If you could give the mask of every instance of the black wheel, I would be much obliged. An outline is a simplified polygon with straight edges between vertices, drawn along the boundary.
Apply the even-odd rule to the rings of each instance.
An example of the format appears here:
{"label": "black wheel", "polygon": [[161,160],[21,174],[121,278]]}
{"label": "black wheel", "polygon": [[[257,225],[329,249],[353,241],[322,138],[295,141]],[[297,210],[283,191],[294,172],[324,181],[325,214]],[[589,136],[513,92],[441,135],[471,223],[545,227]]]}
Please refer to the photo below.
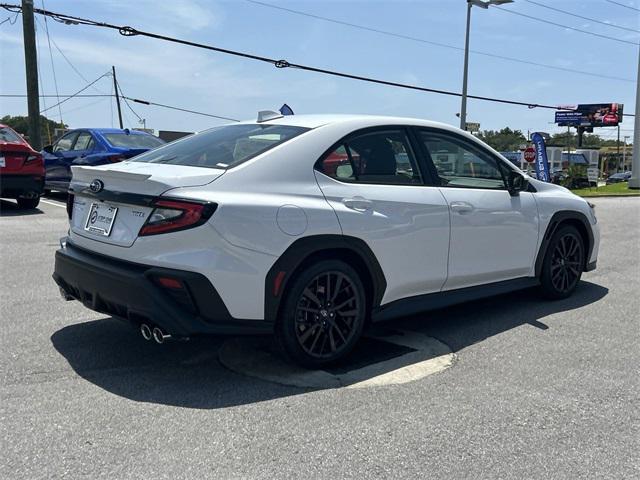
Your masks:
{"label": "black wheel", "polygon": [[37,198],[18,198],[17,201],[19,208],[24,209],[35,209],[38,205],[40,200],[39,197],[35,197]]}
{"label": "black wheel", "polygon": [[573,293],[581,277],[585,263],[584,259],[585,253],[584,243],[580,234],[575,227],[569,225],[559,228],[552,238],[545,256],[540,279],[543,292],[547,297],[555,299],[565,298]]}
{"label": "black wheel", "polygon": [[276,326],[276,339],[288,357],[295,362],[306,367],[315,368],[335,362],[345,357],[354,347],[361,335],[365,322],[367,312],[366,297],[363,284],[357,272],[346,263],[336,260],[325,260],[311,265],[292,280],[281,314]]}

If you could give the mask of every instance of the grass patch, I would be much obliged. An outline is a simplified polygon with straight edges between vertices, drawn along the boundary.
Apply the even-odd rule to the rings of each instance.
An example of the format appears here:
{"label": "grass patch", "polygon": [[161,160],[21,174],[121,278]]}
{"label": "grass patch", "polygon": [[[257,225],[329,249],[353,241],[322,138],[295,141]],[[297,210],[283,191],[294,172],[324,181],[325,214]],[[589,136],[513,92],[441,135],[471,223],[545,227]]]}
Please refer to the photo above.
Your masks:
{"label": "grass patch", "polygon": [[595,187],[591,188],[575,189],[572,192],[583,197],[613,196],[640,196],[640,189],[629,189],[628,182],[621,182],[596,188]]}

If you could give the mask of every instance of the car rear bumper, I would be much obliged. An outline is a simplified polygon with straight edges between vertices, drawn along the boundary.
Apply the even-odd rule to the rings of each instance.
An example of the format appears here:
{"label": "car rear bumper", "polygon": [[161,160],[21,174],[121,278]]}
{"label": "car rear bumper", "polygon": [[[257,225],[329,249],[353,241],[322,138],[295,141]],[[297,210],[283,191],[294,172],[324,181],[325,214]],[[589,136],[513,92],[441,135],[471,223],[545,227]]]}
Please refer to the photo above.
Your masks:
{"label": "car rear bumper", "polygon": [[[273,323],[262,320],[242,320],[231,317],[224,303],[213,286],[206,277],[198,273],[143,265],[123,261],[84,250],[67,241],[56,251],[53,278],[65,293],[83,303],[86,307],[101,313],[129,320],[135,324],[147,323],[158,326],[173,336],[183,337],[201,334],[257,334],[273,332]],[[160,284],[159,278],[171,279],[180,284],[181,288],[169,288]]]}
{"label": "car rear bumper", "polygon": [[0,197],[16,198],[27,194],[31,194],[35,193],[39,195],[43,192],[44,184],[44,179],[42,176],[32,175],[6,174],[2,174],[0,177]]}

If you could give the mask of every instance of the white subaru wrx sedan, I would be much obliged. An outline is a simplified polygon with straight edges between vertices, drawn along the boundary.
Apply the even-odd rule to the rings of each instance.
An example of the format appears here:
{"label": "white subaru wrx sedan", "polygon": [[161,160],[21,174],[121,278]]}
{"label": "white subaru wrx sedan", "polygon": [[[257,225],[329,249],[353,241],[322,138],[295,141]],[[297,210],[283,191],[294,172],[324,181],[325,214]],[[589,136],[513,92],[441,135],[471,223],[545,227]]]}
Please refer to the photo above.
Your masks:
{"label": "white subaru wrx sedan", "polygon": [[351,351],[367,324],[536,285],[550,298],[563,298],[574,292],[583,272],[595,269],[600,235],[592,206],[564,188],[529,178],[503,157],[470,134],[443,124],[416,119],[370,116],[285,116],[262,111],[257,120],[208,129],[121,163],[94,167],[74,167],[69,206],[70,230],[56,254],[54,278],[65,297],[78,299],[88,308],[133,322],[148,341],[208,334],[273,333],[285,354],[297,363],[313,368],[341,359]]}

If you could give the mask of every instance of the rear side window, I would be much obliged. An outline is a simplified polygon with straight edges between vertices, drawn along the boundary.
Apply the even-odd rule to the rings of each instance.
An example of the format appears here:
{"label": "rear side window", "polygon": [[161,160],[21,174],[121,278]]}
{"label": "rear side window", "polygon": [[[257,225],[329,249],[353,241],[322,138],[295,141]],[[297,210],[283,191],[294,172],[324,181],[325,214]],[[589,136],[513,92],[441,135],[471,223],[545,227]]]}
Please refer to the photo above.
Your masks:
{"label": "rear side window", "polygon": [[138,162],[159,163],[225,169],[233,167],[273,148],[309,130],[308,128],[278,125],[240,124],[219,127],[204,131],[184,138],[153,151],[137,156],[132,161]]}
{"label": "rear side window", "polygon": [[73,151],[87,150],[91,149],[93,145],[93,140],[91,134],[87,132],[83,132],[79,134],[79,135],[73,147]]}
{"label": "rear side window", "polygon": [[152,149],[164,144],[164,141],[151,135],[120,133],[105,133],[103,135],[110,145],[114,147],[127,148],[139,148]]}
{"label": "rear side window", "polygon": [[318,169],[327,175],[342,181],[365,183],[390,184],[422,184],[421,178],[419,173],[405,133],[399,129],[388,131],[378,131],[355,136],[348,139],[324,157],[318,165]]}
{"label": "rear side window", "polygon": [[18,136],[18,135],[8,128],[3,127],[1,128],[0,129],[0,141],[5,142],[23,142],[22,138]]}

